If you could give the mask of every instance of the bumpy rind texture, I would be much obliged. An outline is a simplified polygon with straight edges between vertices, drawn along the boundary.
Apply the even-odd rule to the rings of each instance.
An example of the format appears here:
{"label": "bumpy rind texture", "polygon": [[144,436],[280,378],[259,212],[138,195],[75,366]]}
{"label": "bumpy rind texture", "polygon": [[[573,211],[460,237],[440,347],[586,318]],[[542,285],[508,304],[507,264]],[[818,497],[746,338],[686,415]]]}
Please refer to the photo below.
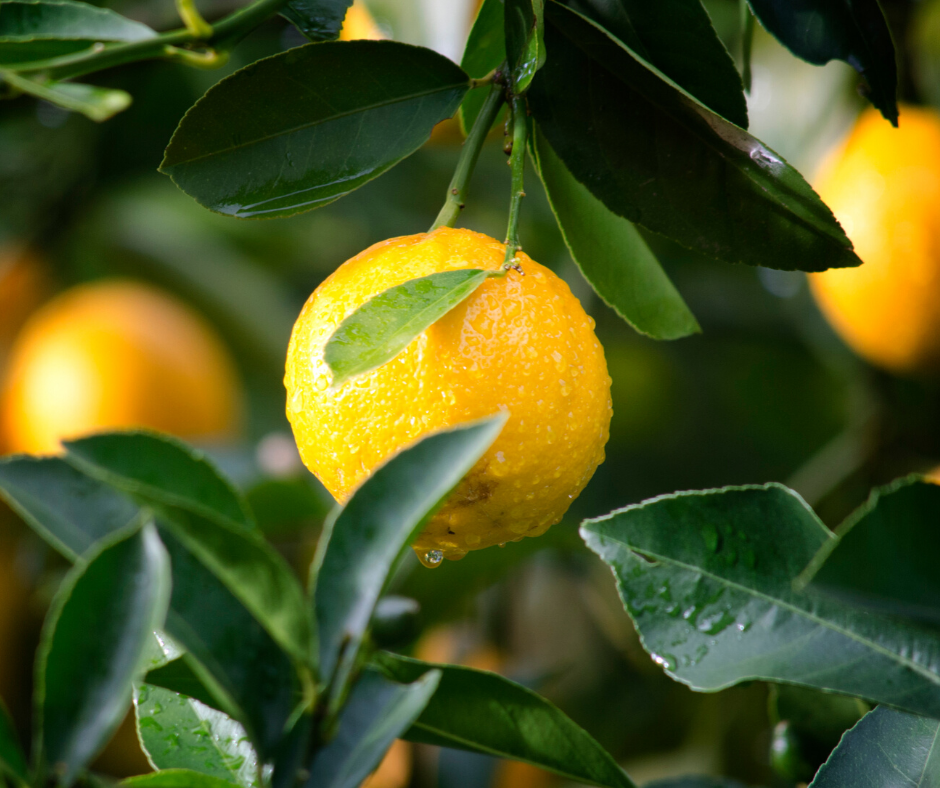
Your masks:
{"label": "bumpy rind texture", "polygon": [[287,412],[304,463],[339,501],[344,501],[378,465],[425,434],[508,409],[510,417],[497,440],[473,468],[413,545],[419,556],[436,549],[448,558],[460,558],[471,550],[541,534],[560,519],[603,460],[611,416],[610,383],[602,348],[593,331],[594,324],[561,278],[521,253],[517,256],[524,276],[514,271],[502,278],[489,279],[470,297],[419,336],[390,363],[331,389],[331,373],[323,358],[324,345],[343,319],[372,297],[389,288],[431,273],[470,268],[497,270],[503,261],[506,247],[488,236],[462,229],[441,228],[431,233],[395,238],[376,244],[342,265],[310,296],[293,329],[286,365]]}

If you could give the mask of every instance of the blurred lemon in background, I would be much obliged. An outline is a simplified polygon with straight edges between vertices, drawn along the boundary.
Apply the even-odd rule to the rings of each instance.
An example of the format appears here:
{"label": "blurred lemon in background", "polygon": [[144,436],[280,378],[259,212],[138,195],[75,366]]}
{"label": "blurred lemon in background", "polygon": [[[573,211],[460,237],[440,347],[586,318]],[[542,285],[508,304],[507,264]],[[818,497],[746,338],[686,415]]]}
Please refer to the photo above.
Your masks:
{"label": "blurred lemon in background", "polygon": [[873,108],[864,112],[842,146],[826,159],[816,187],[843,226],[864,264],[856,269],[832,269],[809,277],[812,292],[827,319],[852,349],[872,363],[898,373],[940,368],[940,115],[934,110],[902,106],[898,130],[893,128]]}
{"label": "blurred lemon in background", "polygon": [[348,8],[340,34],[340,40],[347,41],[364,39],[371,40],[381,40],[385,38],[372,15],[362,0],[355,0],[352,5]]}
{"label": "blurred lemon in background", "polygon": [[45,298],[49,291],[51,285],[49,273],[46,265],[38,253],[26,246],[11,245],[0,248],[0,359],[28,316]]}
{"label": "blurred lemon in background", "polygon": [[12,346],[0,403],[0,437],[6,452],[54,453],[60,450],[59,441],[98,430],[145,427],[204,442],[224,441],[238,434],[242,407],[240,388],[232,360],[213,328],[195,312],[165,293],[144,284],[115,280],[76,287],[55,298],[32,316]]}

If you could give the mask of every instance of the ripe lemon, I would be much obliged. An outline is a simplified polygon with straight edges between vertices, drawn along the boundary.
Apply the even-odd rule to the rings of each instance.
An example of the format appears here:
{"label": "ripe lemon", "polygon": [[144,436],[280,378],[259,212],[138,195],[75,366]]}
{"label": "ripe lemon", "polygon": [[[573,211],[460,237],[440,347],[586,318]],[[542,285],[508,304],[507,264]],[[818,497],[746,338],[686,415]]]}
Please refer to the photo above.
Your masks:
{"label": "ripe lemon", "polygon": [[610,382],[602,349],[593,331],[593,323],[561,278],[521,253],[517,256],[523,272],[488,280],[469,298],[433,325],[388,364],[330,389],[330,372],[323,359],[324,344],[343,319],[376,294],[409,280],[437,272],[471,268],[498,270],[504,260],[505,246],[488,236],[462,229],[441,228],[433,232],[391,239],[374,245],[342,265],[308,299],[293,329],[286,365],[287,411],[303,461],[340,502],[378,465],[425,434],[505,410],[511,414],[500,435],[415,542],[414,549],[427,565],[439,563],[441,557],[458,558],[473,550],[541,534],[560,519],[603,459],[611,415]]}
{"label": "ripe lemon", "polygon": [[0,433],[9,452],[53,453],[59,450],[59,441],[102,429],[146,427],[193,439],[220,440],[237,433],[241,410],[240,392],[233,363],[217,334],[202,318],[171,297],[151,287],[128,281],[108,281],[73,288],[52,300],[27,322],[12,348],[0,405]]}
{"label": "ripe lemon", "polygon": [[932,110],[903,106],[898,130],[893,128],[873,109],[863,113],[844,144],[826,161],[817,184],[818,191],[845,229],[864,264],[858,268],[832,269],[809,277],[812,291],[825,316],[852,349],[875,364],[898,373],[936,367],[940,361],[940,115]]}
{"label": "ripe lemon", "polygon": [[355,0],[352,5],[348,8],[340,34],[340,40],[347,41],[366,39],[367,40],[381,40],[385,38],[365,4],[362,0]]}
{"label": "ripe lemon", "polygon": [[49,274],[46,265],[36,252],[24,246],[9,245],[0,248],[0,356],[5,351],[28,316],[46,297],[50,282]]}

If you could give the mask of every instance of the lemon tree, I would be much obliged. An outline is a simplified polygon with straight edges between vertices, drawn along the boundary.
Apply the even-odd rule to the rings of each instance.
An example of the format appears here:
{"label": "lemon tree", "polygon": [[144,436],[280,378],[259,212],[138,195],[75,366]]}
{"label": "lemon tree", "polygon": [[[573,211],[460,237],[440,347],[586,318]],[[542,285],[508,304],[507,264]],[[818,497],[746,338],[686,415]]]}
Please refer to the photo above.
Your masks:
{"label": "lemon tree", "polygon": [[[91,764],[131,706],[152,773],[125,780],[126,787],[355,788],[376,769],[397,739],[516,760],[579,784],[632,788],[632,778],[593,736],[534,690],[493,673],[417,659],[389,648],[411,608],[388,597],[396,568],[412,548],[426,565],[543,532],[559,520],[603,460],[611,420],[610,375],[591,320],[563,281],[531,258],[519,229],[527,183],[539,179],[573,260],[597,295],[636,330],[653,339],[679,339],[700,326],[648,243],[652,233],[714,261],[846,277],[869,255],[863,233],[856,251],[837,190],[829,207],[792,165],[747,130],[747,49],[755,18],[797,56],[814,64],[841,59],[857,68],[873,107],[862,125],[887,136],[899,120],[892,37],[878,3],[743,3],[740,73],[699,0],[595,2],[591,0],[483,0],[459,65],[431,49],[389,40],[349,0],[257,0],[210,23],[190,0],[176,0],[181,27],[160,32],[108,9],[73,0],[1,0],[0,77],[6,96],[28,95],[102,123],[131,105],[131,93],[91,83],[100,71],[156,58],[199,69],[223,66],[243,38],[280,13],[308,40],[228,73],[186,112],[168,143],[160,168],[196,205],[240,220],[287,217],[333,203],[388,171],[423,145],[437,124],[458,115],[466,136],[436,219],[362,251],[342,265],[312,294],[297,319],[287,356],[285,406],[303,460],[337,499],[301,578],[266,539],[259,522],[284,486],[251,500],[198,449],[148,430],[85,433],[107,426],[179,427],[138,412],[116,426],[93,422],[17,448],[44,451],[64,436],[59,453],[0,459],[0,496],[69,566],[46,615],[35,664],[33,736],[24,746],[9,715],[0,708],[0,780],[14,786],[101,785]],[[937,521],[940,487],[913,476],[880,489],[833,534],[797,493],[782,485],[742,486],[661,496],[582,523],[582,541],[608,566],[649,657],[669,677],[701,693],[755,681],[773,683],[774,763],[785,778],[827,788],[868,783],[931,785],[940,771],[940,655]],[[505,239],[457,228],[482,147],[502,116],[509,169]],[[230,422],[235,406],[197,383],[209,402],[162,403],[173,418],[203,414],[214,430]],[[202,372],[227,366],[210,342],[197,354],[190,318],[181,317],[178,334],[154,341],[186,346],[185,361]],[[60,333],[66,358],[81,323],[61,302],[35,318],[38,333]],[[110,325],[118,311],[94,301],[86,317],[95,335],[134,339],[133,324]],[[106,350],[118,389],[136,370]],[[10,388],[19,413],[48,393],[40,381],[36,395]],[[719,779],[690,777],[672,786],[731,785]],[[804,747],[813,738],[829,742],[821,758]],[[144,379],[157,392],[174,372]],[[13,367],[29,367],[31,352],[23,350]],[[9,433],[30,425],[14,414]]]}

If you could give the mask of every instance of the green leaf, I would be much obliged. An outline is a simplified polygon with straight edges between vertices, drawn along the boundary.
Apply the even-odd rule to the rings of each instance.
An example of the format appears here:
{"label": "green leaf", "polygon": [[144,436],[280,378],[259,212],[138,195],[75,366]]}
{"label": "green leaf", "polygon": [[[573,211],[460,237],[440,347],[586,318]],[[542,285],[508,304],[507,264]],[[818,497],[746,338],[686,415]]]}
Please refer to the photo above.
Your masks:
{"label": "green leaf", "polygon": [[137,516],[139,509],[133,502],[110,487],[81,473],[59,458],[15,456],[0,460],[0,496],[50,545],[71,561],[84,554],[99,540],[124,528]]}
{"label": "green leaf", "polygon": [[246,788],[258,788],[258,767],[256,754],[247,741],[243,727],[222,713],[198,701],[159,687],[143,684],[136,689],[135,704],[139,740],[151,763],[159,770],[176,769],[187,769]]}
{"label": "green leaf", "polygon": [[437,273],[411,280],[377,294],[345,318],[329,339],[324,349],[324,359],[333,373],[332,388],[338,388],[348,380],[385,364],[408,346],[413,339],[467,298],[490,276],[491,272],[479,269],[464,269]]}
{"label": "green leaf", "polygon": [[81,560],[67,575],[49,610],[37,656],[35,699],[41,770],[53,776],[56,785],[71,785],[77,774],[102,748],[122,720],[131,701],[132,683],[142,670],[153,630],[162,626],[170,593],[170,564],[153,524],[148,524],[108,542],[86,562]]}
{"label": "green leaf", "polygon": [[229,788],[237,784],[216,777],[185,769],[171,769],[155,773],[128,778],[119,783],[119,788]]}
{"label": "green leaf", "polygon": [[435,665],[381,651],[374,659],[382,671],[397,681],[409,681],[431,669],[442,672],[439,687],[423,712],[405,737],[409,740],[470,751],[529,763],[576,782],[615,788],[630,788],[634,785],[616,762],[592,737],[548,701],[530,690],[496,674],[453,665]]}
{"label": "green leaf", "polygon": [[810,788],[929,788],[940,784],[940,721],[879,707],[867,715],[850,731],[846,734],[812,781]]}
{"label": "green leaf", "polygon": [[547,196],[571,255],[590,284],[606,304],[638,331],[656,339],[676,339],[701,331],[699,325],[640,234],[630,222],[611,212],[581,184],[574,178],[541,133],[535,131],[533,143],[537,168],[544,184]]}
{"label": "green leaf", "polygon": [[6,707],[0,699],[0,775],[5,774],[25,784],[29,782],[28,766],[12,720]]}
{"label": "green leaf", "polygon": [[340,716],[336,736],[317,751],[309,767],[310,776],[304,784],[306,788],[356,788],[378,765],[393,741],[404,733],[419,716],[437,689],[441,674],[435,670],[428,670],[412,683],[403,684],[390,681],[377,671],[367,668],[353,687]]}
{"label": "green leaf", "polygon": [[877,0],[853,0],[849,2],[833,2],[825,0],[748,0],[751,8],[764,27],[795,55],[815,65],[823,65],[833,59],[843,60],[853,66],[867,82],[869,99],[893,125],[897,126],[898,117],[897,96],[898,77],[895,50],[887,23]]}
{"label": "green leaf", "polygon": [[937,558],[940,554],[940,530],[936,527],[940,516],[940,485],[923,481],[918,477],[910,477],[873,491],[869,501],[850,516],[836,531],[836,539],[826,543],[801,576],[800,584],[813,580],[808,590],[818,590],[853,603],[872,607],[888,613],[916,618],[936,624],[940,622],[940,580],[937,569]]}
{"label": "green leaf", "polygon": [[99,433],[76,440],[62,442],[67,451],[65,460],[87,475],[140,498],[153,502],[186,509],[225,524],[252,530],[256,527],[243,498],[201,452],[172,437],[144,431]]}
{"label": "green leaf", "polygon": [[614,3],[609,0],[563,0],[564,4],[595,22],[713,111],[741,128],[748,127],[747,107],[741,79],[732,58],[718,36],[700,0],[660,0],[656,3],[645,0],[624,0]]}
{"label": "green leaf", "polygon": [[130,95],[124,91],[77,83],[48,81],[24,77],[10,71],[0,70],[0,83],[5,82],[18,90],[71,111],[79,112],[94,121],[100,122],[108,119],[130,106],[132,100]]}
{"label": "green leaf", "polygon": [[355,659],[381,593],[398,558],[449,494],[497,437],[508,416],[502,413],[487,419],[431,435],[401,452],[371,474],[344,507],[335,509],[325,524],[312,570],[317,575],[310,585],[315,589],[314,603],[319,632],[320,678],[326,682],[340,665],[338,684],[342,685]]}
{"label": "green leaf", "polygon": [[520,94],[527,90],[537,70],[543,66],[547,57],[544,40],[544,0],[505,0],[505,34],[507,57],[511,72],[513,92]]}
{"label": "green leaf", "polygon": [[206,686],[193,666],[191,657],[187,653],[147,672],[144,678],[144,683],[153,687],[170,691],[175,694],[180,694],[199,701],[206,706],[221,711],[223,703],[213,695],[211,689]]}
{"label": "green leaf", "polygon": [[169,144],[161,168],[180,188],[204,206],[221,213],[244,218],[286,216],[325,205],[363,185],[418,149],[429,138],[433,125],[454,114],[468,87],[468,75],[446,58],[430,50],[387,40],[313,43],[256,62],[217,83],[185,115]]}
{"label": "green leaf", "polygon": [[[476,18],[470,32],[460,66],[471,78],[481,79],[500,66],[506,59],[506,49],[504,19],[504,0],[484,0],[478,11]],[[460,107],[459,120],[465,135],[469,133],[484,103],[489,90],[489,85],[471,89],[466,95]]]}
{"label": "green leaf", "polygon": [[582,524],[583,540],[613,569],[623,603],[636,624],[645,648],[671,677],[699,691],[713,691],[752,679],[786,682],[851,695],[929,715],[940,715],[940,676],[934,671],[940,652],[940,632],[866,612],[838,602],[793,590],[793,580],[832,535],[799,497],[778,484],[745,487],[661,496]]}
{"label": "green leaf", "polygon": [[747,788],[741,783],[731,779],[705,776],[686,776],[688,777],[672,778],[658,780],[644,784],[643,788]]}
{"label": "green leaf", "polygon": [[752,136],[705,108],[654,68],[585,18],[553,1],[546,6],[546,45],[552,54],[533,82],[528,94],[529,105],[542,133],[575,178],[616,214],[716,259],[782,269],[815,271],[860,264],[849,241],[831,213],[798,172]]}
{"label": "green leaf", "polygon": [[304,477],[280,479],[263,479],[246,491],[246,499],[258,522],[260,530],[268,536],[282,536],[303,533],[308,534],[311,526],[322,521],[329,512],[329,507],[326,501],[328,493],[319,493],[310,480],[314,478],[308,475]]}
{"label": "green leaf", "polygon": [[324,41],[337,39],[340,34],[348,8],[352,4],[352,0],[290,0],[281,11],[282,15],[290,21],[311,41]]}

